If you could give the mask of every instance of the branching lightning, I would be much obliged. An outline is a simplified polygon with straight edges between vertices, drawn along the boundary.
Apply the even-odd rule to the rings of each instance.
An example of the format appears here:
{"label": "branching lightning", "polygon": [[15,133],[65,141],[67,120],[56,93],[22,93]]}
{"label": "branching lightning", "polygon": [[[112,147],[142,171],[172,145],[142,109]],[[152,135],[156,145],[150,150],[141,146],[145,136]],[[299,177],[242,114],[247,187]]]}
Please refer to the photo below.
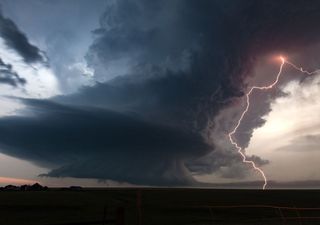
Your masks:
{"label": "branching lightning", "polygon": [[243,151],[244,149],[238,145],[238,143],[234,140],[233,136],[237,131],[243,119],[247,113],[250,107],[250,97],[253,92],[253,91],[258,90],[265,91],[273,88],[278,82],[282,73],[284,65],[286,64],[299,71],[307,75],[312,75],[317,73],[320,72],[320,70],[316,70],[312,72],[309,72],[305,70],[301,67],[299,67],[292,63],[286,60],[284,57],[280,56],[279,58],[281,61],[280,67],[275,80],[270,84],[266,86],[252,86],[246,94],[245,96],[246,98],[246,106],[239,119],[236,125],[233,129],[228,135],[230,141],[232,145],[236,148],[242,159],[243,163],[251,165],[251,167],[261,175],[263,179],[264,183],[262,187],[263,191],[266,187],[268,182],[267,183],[267,178],[263,170],[257,166],[255,162],[247,159],[246,155]]}

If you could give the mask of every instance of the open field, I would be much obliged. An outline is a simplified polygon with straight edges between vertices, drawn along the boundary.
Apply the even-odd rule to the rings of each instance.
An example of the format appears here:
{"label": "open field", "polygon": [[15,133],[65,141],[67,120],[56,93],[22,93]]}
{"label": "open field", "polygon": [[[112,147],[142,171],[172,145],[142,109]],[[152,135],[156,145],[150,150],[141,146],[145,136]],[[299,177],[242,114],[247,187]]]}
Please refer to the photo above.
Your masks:
{"label": "open field", "polygon": [[265,191],[255,190],[227,190],[193,189],[95,189],[79,191],[64,191],[51,189],[47,191],[33,192],[12,191],[0,192],[0,225],[38,225],[71,224],[108,224],[161,225],[226,224],[233,224],[237,225],[246,224],[295,224],[299,225],[320,224],[320,190],[269,190]]}

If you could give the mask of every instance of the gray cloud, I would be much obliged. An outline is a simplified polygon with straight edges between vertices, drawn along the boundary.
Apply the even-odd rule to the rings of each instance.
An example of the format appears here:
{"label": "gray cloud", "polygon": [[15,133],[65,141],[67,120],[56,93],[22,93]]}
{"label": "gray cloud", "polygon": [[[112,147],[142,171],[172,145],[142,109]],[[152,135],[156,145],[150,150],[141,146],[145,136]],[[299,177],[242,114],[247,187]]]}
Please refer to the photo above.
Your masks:
{"label": "gray cloud", "polygon": [[10,85],[15,87],[18,86],[24,85],[26,82],[26,80],[18,75],[12,68],[12,65],[4,63],[0,57],[0,83]]}
{"label": "gray cloud", "polygon": [[4,15],[13,20],[18,27],[22,29],[30,40],[34,40],[39,48],[44,51],[50,60],[50,67],[59,81],[59,88],[64,93],[70,93],[75,91],[82,85],[87,84],[91,82],[91,77],[83,76],[83,74],[77,65],[86,65],[84,57],[93,39],[91,31],[97,27],[100,15],[104,12],[105,8],[111,1],[101,0],[57,0],[53,1],[41,0],[13,0],[15,1],[0,0],[3,7],[3,11]]}
{"label": "gray cloud", "polygon": [[[259,56],[286,51],[293,52],[305,45],[310,45],[318,40],[318,31],[314,29],[320,18],[319,1],[310,1],[306,4],[300,0],[288,2],[270,1],[244,1],[238,0],[225,2],[219,1],[151,1],[147,0],[133,1],[120,0],[113,3],[101,17],[100,28],[94,31],[96,38],[87,55],[88,62],[97,72],[94,76],[101,77],[111,61],[118,60],[128,63],[120,66],[127,67],[127,72],[110,81],[97,83],[92,87],[85,87],[75,94],[57,97],[50,101],[25,101],[25,103],[36,116],[7,117],[0,120],[0,141],[8,154],[47,165],[54,164],[57,168],[49,172],[48,176],[63,176],[104,178],[143,184],[192,184],[191,172],[195,173],[218,172],[221,167],[231,167],[235,170],[224,171],[225,177],[243,177],[242,171],[236,173],[239,167],[233,165],[242,162],[233,150],[215,149],[215,144],[204,131],[215,116],[223,109],[232,105],[234,99],[243,95],[244,84]],[[259,119],[247,128],[246,135],[250,137],[253,128],[264,123]],[[254,160],[263,165],[268,162],[254,156]],[[242,144],[246,145],[250,138],[245,138]],[[203,157],[210,153],[210,160]],[[261,110],[257,114],[262,114],[267,111]]]}
{"label": "gray cloud", "polygon": [[319,151],[320,149],[320,135],[304,135],[291,140],[290,144],[284,146],[277,149],[275,150],[279,151],[283,151],[300,152],[315,151]]}
{"label": "gray cloud", "polygon": [[191,184],[192,178],[186,173],[187,169],[183,165],[183,159],[194,157],[195,151],[199,155],[209,151],[209,146],[204,143],[202,137],[198,134],[172,127],[147,122],[135,116],[120,113],[109,110],[86,107],[71,107],[48,101],[24,99],[24,103],[28,106],[29,112],[25,112],[26,117],[5,117],[0,119],[1,148],[6,149],[5,153],[31,160],[43,166],[57,168],[47,175],[62,177],[66,176],[105,179],[124,180],[134,183],[147,183],[156,185],[177,184]]}
{"label": "gray cloud", "polygon": [[13,49],[23,58],[26,63],[30,63],[39,62],[44,63],[46,60],[44,56],[44,53],[40,51],[37,47],[31,44],[25,34],[19,30],[19,29],[13,21],[8,18],[5,18],[2,13],[1,11],[0,14],[0,36],[4,39],[5,43],[8,47]]}

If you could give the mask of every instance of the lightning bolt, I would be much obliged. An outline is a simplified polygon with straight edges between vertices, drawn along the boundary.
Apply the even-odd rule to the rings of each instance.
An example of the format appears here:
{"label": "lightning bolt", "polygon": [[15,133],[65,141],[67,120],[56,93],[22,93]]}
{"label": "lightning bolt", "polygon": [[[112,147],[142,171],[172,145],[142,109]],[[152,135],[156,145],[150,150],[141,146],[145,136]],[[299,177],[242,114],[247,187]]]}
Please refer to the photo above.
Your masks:
{"label": "lightning bolt", "polygon": [[253,91],[257,90],[264,91],[271,89],[275,86],[276,86],[282,74],[283,68],[285,64],[307,75],[312,75],[317,73],[320,72],[320,70],[316,70],[312,72],[309,72],[305,70],[301,67],[299,67],[292,63],[286,60],[284,57],[280,56],[279,58],[281,61],[280,67],[275,80],[270,84],[266,86],[252,86],[249,90],[245,95],[246,99],[246,106],[234,128],[228,134],[229,139],[231,144],[236,148],[242,159],[242,162],[249,165],[262,176],[264,183],[262,187],[264,191],[266,187],[268,182],[267,183],[267,178],[263,170],[257,166],[255,162],[251,160],[248,160],[246,155],[243,151],[244,149],[238,145],[238,143],[234,140],[233,136],[237,131],[243,119],[247,113],[250,107],[250,97],[253,92]]}

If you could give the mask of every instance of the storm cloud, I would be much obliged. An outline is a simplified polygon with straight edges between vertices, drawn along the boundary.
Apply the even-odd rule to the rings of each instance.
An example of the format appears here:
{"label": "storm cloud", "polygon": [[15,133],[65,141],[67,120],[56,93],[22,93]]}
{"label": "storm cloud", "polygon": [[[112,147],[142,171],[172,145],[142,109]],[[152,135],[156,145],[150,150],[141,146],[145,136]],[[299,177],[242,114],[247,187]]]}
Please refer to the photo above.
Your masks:
{"label": "storm cloud", "polygon": [[23,85],[26,83],[26,79],[25,79],[21,77],[14,71],[13,72],[12,66],[11,64],[7,64],[3,62],[1,58],[0,59],[0,83],[9,85],[14,86],[14,87]]}
{"label": "storm cloud", "polygon": [[[208,132],[208,123],[213,121],[220,111],[234,104],[235,100],[242,96],[246,86],[246,80],[250,75],[258,57],[273,53],[292,52],[318,41],[319,32],[315,28],[320,18],[320,5],[318,1],[309,1],[307,5],[303,0],[285,1],[252,1],[245,0],[223,1],[156,1],[142,0],[136,1],[118,0],[109,5],[100,20],[100,27],[93,31],[95,39],[87,54],[88,65],[94,69],[97,83],[90,87],[84,87],[74,94],[60,96],[45,101],[23,100],[32,115],[0,118],[0,142],[5,153],[41,164],[54,169],[46,175],[62,177],[67,176],[117,180],[141,184],[164,185],[190,184],[194,183],[191,173],[215,173],[222,167],[227,167],[242,162],[229,144],[224,149],[212,140]],[[110,81],[104,81],[105,73],[115,65],[120,65],[118,76]],[[246,128],[249,138],[245,139],[244,146],[248,143],[253,128],[260,125],[264,122],[259,119]],[[241,177],[244,173],[239,173],[235,170],[225,172],[225,177]],[[253,155],[259,166],[268,162]],[[225,123],[226,129],[234,126],[233,121]],[[259,117],[267,111],[258,111]],[[213,122],[212,129],[218,126]]]}
{"label": "storm cloud", "polygon": [[10,48],[16,51],[23,59],[26,63],[32,63],[39,62],[44,63],[46,60],[44,56],[44,53],[40,51],[37,47],[31,44],[26,36],[16,25],[11,19],[7,18],[4,17],[1,11],[0,12],[0,35],[3,39],[6,45]]}
{"label": "storm cloud", "polygon": [[[104,109],[71,107],[48,101],[24,99],[24,103],[28,106],[28,117],[5,117],[0,120],[0,132],[2,136],[1,147],[9,150],[5,153],[31,160],[43,166],[63,166],[49,173],[48,176],[66,176],[105,179],[124,180],[135,183],[163,184],[184,184],[192,181],[191,177],[187,179],[181,161],[193,157],[196,151],[199,156],[209,151],[210,147],[204,143],[202,138],[199,134],[153,123],[148,123],[134,115],[128,115]],[[155,177],[154,174],[159,174],[163,177]]]}

